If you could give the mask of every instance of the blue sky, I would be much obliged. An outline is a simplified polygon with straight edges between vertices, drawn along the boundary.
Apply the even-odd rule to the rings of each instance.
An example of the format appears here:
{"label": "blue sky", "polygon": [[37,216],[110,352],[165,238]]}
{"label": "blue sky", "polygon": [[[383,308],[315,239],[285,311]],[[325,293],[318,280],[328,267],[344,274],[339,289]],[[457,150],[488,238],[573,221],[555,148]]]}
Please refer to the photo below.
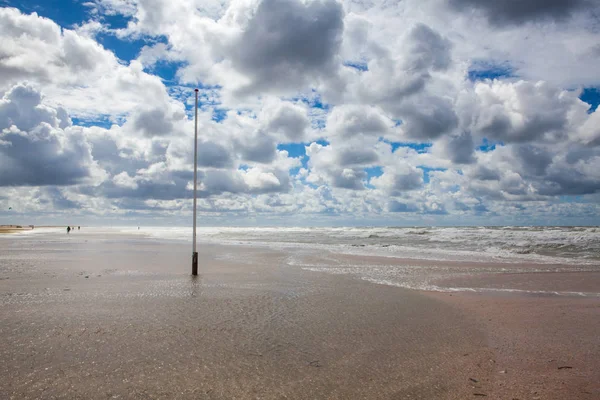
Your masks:
{"label": "blue sky", "polygon": [[594,166],[600,161],[599,74],[593,52],[596,23],[574,5],[567,18],[549,17],[540,3],[523,19],[516,10],[497,20],[485,4],[468,9],[445,0],[422,4],[415,0],[394,4],[398,12],[385,11],[384,2],[374,2],[368,10],[360,4],[330,0],[304,3],[298,0],[241,2],[186,2],[158,0],[151,9],[144,1],[95,0],[5,1],[0,1],[4,59],[0,64],[0,129],[0,187],[1,223],[34,221],[52,223],[74,216],[80,224],[105,220],[136,224],[142,219],[181,224],[190,216],[191,136],[193,132],[193,88],[200,88],[200,205],[203,218],[215,225],[267,220],[269,224],[318,225],[489,224],[597,224],[600,179]]}

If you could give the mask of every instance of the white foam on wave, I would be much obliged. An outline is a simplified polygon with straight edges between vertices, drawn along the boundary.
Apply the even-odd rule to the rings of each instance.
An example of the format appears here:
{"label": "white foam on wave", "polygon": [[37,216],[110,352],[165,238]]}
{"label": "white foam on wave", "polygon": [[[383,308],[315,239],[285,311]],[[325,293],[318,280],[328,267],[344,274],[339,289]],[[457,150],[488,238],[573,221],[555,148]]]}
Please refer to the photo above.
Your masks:
{"label": "white foam on wave", "polygon": [[504,264],[504,266],[483,264],[472,264],[467,268],[462,268],[455,265],[451,266],[442,261],[438,263],[425,265],[414,265],[396,262],[388,264],[349,263],[345,260],[338,258],[333,254],[316,256],[308,252],[299,252],[289,256],[286,260],[288,265],[309,271],[325,273],[335,275],[347,275],[373,283],[394,286],[414,290],[446,292],[509,293],[532,295],[545,295],[591,297],[600,297],[600,293],[590,292],[564,291],[530,290],[511,288],[493,288],[441,286],[434,283],[456,278],[466,278],[474,276],[489,276],[505,274],[518,274],[599,271],[598,267],[590,266],[583,267],[576,265],[547,265],[539,264],[535,266],[518,264]]}
{"label": "white foam on wave", "polygon": [[[490,228],[485,227],[443,228],[422,227],[412,228],[393,228],[383,227],[361,228],[354,227],[342,228],[268,227],[198,227],[197,237],[200,242],[248,246],[256,246],[280,249],[307,248],[356,255],[376,255],[389,257],[446,261],[450,260],[463,261],[515,263],[570,263],[587,265],[600,263],[600,232],[599,228],[525,227],[512,227]],[[121,233],[145,236],[158,239],[191,241],[193,231],[188,227],[144,227],[139,230],[135,228],[122,228]]]}
{"label": "white foam on wave", "polygon": [[556,296],[575,297],[583,297],[600,298],[600,293],[592,292],[566,291],[555,291],[533,290],[506,288],[463,287],[446,287],[430,284],[414,284],[366,277],[362,279],[373,283],[390,286],[400,287],[413,290],[417,290],[439,292],[447,293],[460,292],[483,293],[512,293],[528,295]]}

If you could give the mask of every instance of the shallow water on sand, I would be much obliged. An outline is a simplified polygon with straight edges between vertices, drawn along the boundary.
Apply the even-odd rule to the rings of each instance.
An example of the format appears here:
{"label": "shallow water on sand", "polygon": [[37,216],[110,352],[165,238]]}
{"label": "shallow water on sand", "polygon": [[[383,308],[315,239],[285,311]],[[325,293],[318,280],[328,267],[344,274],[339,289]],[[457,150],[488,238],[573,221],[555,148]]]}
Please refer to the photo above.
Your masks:
{"label": "shallow water on sand", "polygon": [[[199,246],[224,245],[212,256],[218,261],[249,265],[261,262],[260,258],[252,258],[253,252],[262,249],[274,250],[282,254],[278,262],[284,267],[349,276],[376,283],[420,290],[450,292],[459,291],[590,297],[600,297],[600,261],[597,257],[600,235],[596,228],[200,228]],[[44,274],[60,274],[62,262],[68,268],[73,256],[93,261],[111,254],[106,245],[116,245],[114,252],[121,252],[128,244],[136,244],[139,251],[152,258],[141,268],[125,267],[134,264],[132,257],[119,257],[122,268],[82,269],[81,275],[127,276],[154,279],[141,293],[131,292],[126,296],[178,296],[185,284],[172,282],[173,273],[186,275],[189,271],[168,269],[173,259],[161,253],[161,246],[174,245],[181,247],[180,264],[187,265],[191,229],[175,228],[86,228],[68,235],[61,229],[38,229],[21,234],[6,236],[0,239],[0,273],[35,270],[42,259],[50,258],[60,267],[44,270]],[[45,301],[53,296],[51,291],[38,298],[17,298],[21,301]],[[493,246],[494,251],[480,251],[487,246]],[[107,296],[103,293],[88,295]]]}
{"label": "shallow water on sand", "polygon": [[489,355],[482,333],[458,311],[414,291],[371,285],[352,279],[308,272],[286,262],[290,254],[259,247],[202,245],[200,249],[200,277],[190,277],[191,247],[189,243],[109,232],[88,230],[69,234],[52,232],[0,239],[0,360],[0,398],[212,398],[217,399],[240,398],[466,398],[472,389],[466,384],[470,368],[480,377],[490,375],[489,367],[479,368]]}

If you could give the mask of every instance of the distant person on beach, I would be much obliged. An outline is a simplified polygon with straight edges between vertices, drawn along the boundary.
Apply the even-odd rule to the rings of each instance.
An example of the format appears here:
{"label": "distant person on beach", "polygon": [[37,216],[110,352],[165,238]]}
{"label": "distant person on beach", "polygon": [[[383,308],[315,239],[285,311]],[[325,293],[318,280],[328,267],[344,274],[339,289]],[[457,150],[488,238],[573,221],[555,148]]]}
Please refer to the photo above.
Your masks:
{"label": "distant person on beach", "polygon": [[69,225],[67,228],[67,234],[69,234],[71,229]]}
{"label": "distant person on beach", "polygon": [[80,230],[80,226],[78,226],[78,230]]}

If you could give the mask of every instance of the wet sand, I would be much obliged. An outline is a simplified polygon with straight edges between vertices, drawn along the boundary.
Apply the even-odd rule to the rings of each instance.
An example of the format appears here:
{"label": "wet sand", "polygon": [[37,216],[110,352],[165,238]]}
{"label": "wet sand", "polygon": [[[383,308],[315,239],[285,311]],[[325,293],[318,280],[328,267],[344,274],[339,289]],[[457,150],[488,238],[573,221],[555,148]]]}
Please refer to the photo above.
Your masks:
{"label": "wet sand", "polygon": [[[598,342],[599,299],[503,297],[435,294],[370,283],[349,277],[313,272],[285,265],[285,253],[241,247],[205,246],[200,247],[200,277],[190,278],[190,245],[126,236],[79,233],[57,238],[2,238],[0,246],[0,399],[44,398],[179,398],[183,399],[276,398],[454,399],[477,398],[598,398]],[[558,375],[570,391],[547,392],[545,388],[554,387]]]}
{"label": "wet sand", "polygon": [[492,398],[503,399],[600,399],[600,299],[589,298],[554,296],[531,296],[498,294],[428,293],[430,297],[441,300],[460,309],[477,319],[477,325],[485,331],[489,348],[494,354],[494,373],[484,383]]}

